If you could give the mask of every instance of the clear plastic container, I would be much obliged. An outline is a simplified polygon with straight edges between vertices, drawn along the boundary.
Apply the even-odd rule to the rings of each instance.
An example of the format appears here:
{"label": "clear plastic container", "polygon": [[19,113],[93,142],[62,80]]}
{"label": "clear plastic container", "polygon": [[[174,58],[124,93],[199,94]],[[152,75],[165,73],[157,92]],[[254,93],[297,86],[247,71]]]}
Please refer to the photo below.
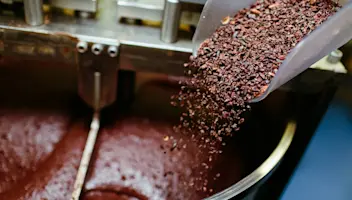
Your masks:
{"label": "clear plastic container", "polygon": [[[352,39],[352,0],[344,1],[340,3],[343,4],[343,8],[339,10],[336,14],[326,21],[300,42],[291,51],[279,68],[277,73],[270,83],[266,91],[260,96],[252,100],[252,102],[257,102],[262,100],[273,91],[293,78],[308,68],[317,61],[334,50],[340,47],[347,42]],[[196,56],[197,50],[202,42],[209,37],[220,25],[220,20],[229,15],[232,16],[241,9],[247,7],[256,2],[255,0],[246,0],[242,1],[238,0],[208,0],[204,8],[193,39],[194,48],[192,53]]]}

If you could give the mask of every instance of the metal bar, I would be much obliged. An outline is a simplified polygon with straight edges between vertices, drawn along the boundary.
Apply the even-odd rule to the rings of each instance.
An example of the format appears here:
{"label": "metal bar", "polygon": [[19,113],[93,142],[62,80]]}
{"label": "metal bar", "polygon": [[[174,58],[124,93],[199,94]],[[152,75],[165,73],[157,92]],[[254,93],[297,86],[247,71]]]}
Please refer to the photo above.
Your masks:
{"label": "metal bar", "polygon": [[72,194],[72,200],[79,200],[80,195],[83,187],[84,185],[85,178],[88,170],[89,164],[93,151],[100,126],[99,112],[95,112],[92,120],[88,137],[82,157],[74,185],[74,190]]}
{"label": "metal bar", "polygon": [[177,41],[178,29],[179,29],[181,13],[181,4],[179,0],[166,0],[165,3],[164,13],[163,18],[161,34],[161,40],[168,43],[173,43]]}
{"label": "metal bar", "polygon": [[30,25],[35,26],[42,25],[44,20],[43,9],[43,4],[42,0],[24,0],[25,18],[26,23]]}
{"label": "metal bar", "polygon": [[101,90],[101,76],[100,72],[95,72],[94,75],[94,107],[95,111],[99,111],[100,109]]}
{"label": "metal bar", "polygon": [[71,199],[74,200],[79,200],[80,195],[82,190],[88,169],[91,158],[93,152],[100,126],[100,112],[99,114],[100,106],[100,97],[101,75],[99,72],[95,72],[94,75],[94,90],[95,112],[93,116],[88,137],[83,153],[78,171],[74,185],[74,191],[73,191]]}

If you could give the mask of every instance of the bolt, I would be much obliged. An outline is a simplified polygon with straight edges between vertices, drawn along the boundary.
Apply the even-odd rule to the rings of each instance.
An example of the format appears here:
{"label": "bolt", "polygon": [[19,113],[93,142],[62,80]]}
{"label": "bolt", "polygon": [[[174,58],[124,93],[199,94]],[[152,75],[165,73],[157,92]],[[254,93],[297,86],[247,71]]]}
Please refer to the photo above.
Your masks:
{"label": "bolt", "polygon": [[116,57],[118,53],[118,50],[116,46],[109,46],[108,50],[107,50],[109,55],[111,56],[109,57]]}
{"label": "bolt", "polygon": [[102,44],[93,44],[92,49],[91,48],[92,53],[96,55],[100,55],[103,50],[103,48],[104,48]]}
{"label": "bolt", "polygon": [[328,55],[327,60],[328,62],[333,64],[338,63],[341,59],[343,55],[343,53],[339,50],[338,49],[333,51]]}
{"label": "bolt", "polygon": [[81,41],[77,43],[76,47],[79,53],[85,53],[87,51],[88,47],[88,43],[86,42]]}

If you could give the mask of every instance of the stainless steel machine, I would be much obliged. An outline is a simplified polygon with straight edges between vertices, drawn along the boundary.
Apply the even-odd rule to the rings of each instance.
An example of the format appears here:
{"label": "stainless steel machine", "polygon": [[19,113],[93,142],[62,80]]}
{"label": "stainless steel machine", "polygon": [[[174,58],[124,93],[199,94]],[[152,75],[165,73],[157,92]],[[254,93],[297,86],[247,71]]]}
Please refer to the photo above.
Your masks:
{"label": "stainless steel machine", "polygon": [[[98,3],[94,1],[66,1],[57,0],[48,2],[47,6],[53,9],[58,8],[62,10],[86,11],[93,12],[96,16],[90,20],[83,17],[75,17],[53,13],[43,11],[43,1],[23,1],[25,14],[24,19],[20,17],[1,15],[1,26],[2,50],[4,55],[9,54],[24,56],[42,56],[48,59],[62,59],[70,63],[78,62],[80,74],[80,95],[88,104],[93,105],[93,94],[89,92],[93,86],[89,84],[94,73],[89,74],[88,69],[93,68],[99,62],[107,62],[101,65],[102,76],[106,76],[102,81],[102,107],[111,104],[114,100],[116,94],[112,93],[116,84],[110,84],[117,81],[115,77],[110,77],[117,68],[123,69],[128,66],[120,62],[124,62],[124,57],[131,59],[131,54],[140,55],[144,57],[132,57],[132,62],[139,62],[152,61],[154,67],[133,66],[148,71],[158,71],[181,75],[182,71],[177,66],[184,61],[191,51],[191,37],[185,38],[178,37],[178,28],[181,22],[181,13],[185,10],[198,10],[198,15],[204,1],[188,1],[184,2],[174,1],[152,1],[152,3],[145,1],[102,1]],[[122,18],[145,20],[150,20],[162,23],[160,27],[139,26],[117,23]],[[144,51],[156,54],[163,60],[153,61],[148,57],[144,56]],[[184,20],[187,25],[195,25],[198,21],[192,20]],[[168,62],[168,67],[160,66],[162,62]],[[11,0],[8,4],[15,3]]]}
{"label": "stainless steel machine", "polygon": [[[76,68],[78,89],[78,94],[84,102],[95,110],[91,126],[75,184],[75,189],[72,195],[72,199],[79,198],[99,130],[99,116],[100,110],[114,104],[120,98],[118,88],[124,87],[119,79],[118,71],[130,71],[134,73],[146,73],[159,74],[171,82],[177,79],[183,75],[183,64],[192,53],[192,36],[203,6],[206,0],[51,0],[47,1],[37,0],[0,0],[0,58],[12,57],[65,63]],[[286,166],[294,166],[292,162],[297,161],[302,150],[302,141],[309,141],[309,134],[297,133],[307,131],[312,132],[323,113],[336,87],[337,77],[346,72],[339,60],[341,54],[335,52],[313,66],[311,70],[303,74],[287,84],[257,107],[263,113],[286,113],[287,123],[279,126],[283,126],[285,131],[276,135],[269,154],[265,155],[266,159],[261,161],[261,164],[249,169],[249,173],[242,179],[207,199],[254,199],[259,194],[264,193],[258,190],[268,179],[280,162],[284,169],[278,172],[290,176]],[[297,142],[298,148],[290,147],[294,134],[299,138],[307,138]],[[286,152],[293,157],[290,161],[282,161]],[[292,105],[296,107],[280,112],[277,108],[286,109],[285,105]],[[317,81],[313,81],[315,76],[323,77]],[[282,93],[288,94],[289,98],[283,98]],[[307,115],[307,108],[311,113]],[[311,121],[306,121],[311,116]]]}

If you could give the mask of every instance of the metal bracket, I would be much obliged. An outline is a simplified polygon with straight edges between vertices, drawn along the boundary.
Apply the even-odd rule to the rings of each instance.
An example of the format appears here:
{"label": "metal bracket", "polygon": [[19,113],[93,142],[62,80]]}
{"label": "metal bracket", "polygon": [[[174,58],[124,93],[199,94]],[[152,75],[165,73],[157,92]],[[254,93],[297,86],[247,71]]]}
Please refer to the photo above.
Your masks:
{"label": "metal bracket", "polygon": [[[118,62],[119,44],[115,46],[110,46],[103,44],[94,43],[90,43],[85,41],[80,41],[76,47],[78,52],[80,52],[78,56],[78,90],[79,94],[84,101],[89,105],[98,110],[115,102],[117,93],[117,76]],[[94,75],[96,72],[100,72],[100,98],[99,105],[96,105],[95,98],[94,90],[95,84],[95,79]]]}

